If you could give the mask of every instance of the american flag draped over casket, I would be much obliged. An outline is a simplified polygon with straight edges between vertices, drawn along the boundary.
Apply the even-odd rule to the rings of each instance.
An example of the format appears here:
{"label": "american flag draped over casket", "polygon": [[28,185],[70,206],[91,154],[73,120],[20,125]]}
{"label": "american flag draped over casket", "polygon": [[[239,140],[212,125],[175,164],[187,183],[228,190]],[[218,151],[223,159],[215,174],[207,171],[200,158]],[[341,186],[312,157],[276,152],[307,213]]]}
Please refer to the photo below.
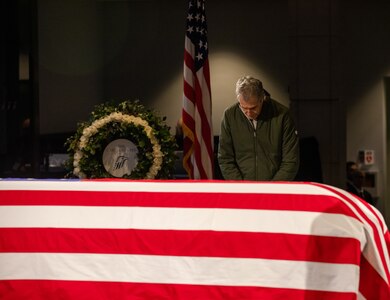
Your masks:
{"label": "american flag draped over casket", "polygon": [[0,299],[78,299],[110,300],[133,299],[353,299],[390,299],[389,250],[389,233],[379,212],[357,198],[339,189],[325,185],[304,183],[270,183],[195,181],[129,181],[1,180],[0,185]]}

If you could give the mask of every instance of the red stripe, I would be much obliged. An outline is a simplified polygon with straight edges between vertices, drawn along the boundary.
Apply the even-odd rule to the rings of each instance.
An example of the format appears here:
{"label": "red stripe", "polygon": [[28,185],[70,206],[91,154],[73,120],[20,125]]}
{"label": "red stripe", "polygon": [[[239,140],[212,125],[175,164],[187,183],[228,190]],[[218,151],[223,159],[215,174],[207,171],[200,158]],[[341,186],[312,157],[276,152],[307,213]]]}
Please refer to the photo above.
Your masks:
{"label": "red stripe", "polygon": [[185,125],[193,132],[194,132],[195,124],[194,119],[188,114],[190,113],[184,110],[183,111],[182,113],[183,123],[185,122]]}
{"label": "red stripe", "polygon": [[194,70],[195,66],[194,68],[194,60],[193,58],[189,52],[185,50],[184,53],[184,62],[187,67],[191,70]]}
{"label": "red stripe", "polygon": [[[198,167],[201,172],[201,179],[212,179],[212,174],[210,178],[206,173],[213,173],[211,169],[207,172],[204,170],[205,166],[203,166],[201,156],[201,149],[200,144],[205,145],[208,153],[208,160],[210,161],[210,165],[213,166],[213,149],[212,141],[213,139],[210,124],[211,120],[209,119],[212,117],[207,115],[204,107],[203,106],[203,100],[202,88],[209,88],[200,86],[201,78],[196,77],[195,86],[196,106],[201,119],[201,136],[197,136],[196,140],[199,144],[199,150],[195,153],[200,155],[196,155],[196,159]],[[211,107],[211,99],[206,99],[209,103]],[[204,75],[202,71],[201,77]]]}
{"label": "red stripe", "polygon": [[[201,159],[201,149],[199,141],[199,137],[195,134],[194,146],[194,150],[193,154],[195,157],[195,161],[194,170],[196,166],[196,168],[198,171],[200,175],[200,178],[205,179],[207,179],[208,178],[204,169],[203,166]],[[195,174],[195,170],[194,171]]]}
{"label": "red stripe", "polygon": [[[183,100],[182,119],[183,125],[189,129],[192,135],[195,140],[195,123],[193,117],[195,105],[194,89],[192,88],[193,82],[190,84],[186,81],[184,76],[184,95],[187,99],[193,103],[194,107],[189,107],[188,103],[185,102],[188,100]],[[194,178],[194,167],[191,160],[194,152],[194,141],[186,136],[188,133],[183,129],[184,134],[183,143],[183,167],[187,172],[190,179]],[[191,71],[190,77],[194,79],[195,76],[193,72],[194,68],[194,62],[189,52],[185,51],[185,56],[184,63]],[[188,71],[189,73],[188,69],[184,69],[185,75]]]}
{"label": "red stripe", "polygon": [[280,288],[254,287],[242,287],[201,285],[159,284],[108,282],[61,281],[39,280],[9,280],[5,281],[0,281],[0,299],[5,300],[19,300],[23,299],[34,300],[51,300],[55,299],[72,300],[151,300],[163,299],[169,300],[203,300],[207,299],[220,300],[252,300],[256,299],[269,300],[304,300],[356,300],[356,295],[353,293],[342,293],[323,291],[316,291]]}
{"label": "red stripe", "polygon": [[[184,94],[188,100],[192,102],[193,103],[195,103],[195,98],[193,96],[194,91],[192,87],[185,80],[184,83]],[[188,107],[184,107],[184,111],[186,111],[187,113]],[[192,115],[190,118],[192,119]]]}
{"label": "red stripe", "polygon": [[358,240],[351,238],[347,238],[291,234],[250,232],[187,231],[183,230],[166,230],[102,229],[29,228],[0,228],[0,252],[25,252],[80,253],[138,254],[151,255],[188,256],[256,258],[333,263],[342,263],[359,265],[360,257],[360,244]]}
{"label": "red stripe", "polygon": [[384,234],[385,242],[387,246],[388,254],[389,258],[390,256],[390,234],[388,230],[386,229],[385,233]]}
{"label": "red stripe", "polygon": [[[203,95],[202,93],[203,89],[210,89],[208,88],[209,84],[207,83],[206,82],[207,87],[199,85],[201,81],[202,83],[202,77],[204,77],[204,68],[200,75],[198,80],[196,80],[195,85],[196,94],[197,98],[196,97],[197,108],[201,117],[202,125],[202,131],[203,139],[207,142],[207,146],[209,151],[209,155],[212,154],[212,148],[210,144],[212,138],[211,125],[211,116],[206,113],[206,109],[203,105],[204,100],[206,100],[210,110],[211,110],[211,99],[203,99]],[[212,93],[210,92],[212,91],[208,90],[209,94]]]}
{"label": "red stripe", "polygon": [[[332,187],[330,186],[325,186],[321,185],[322,187],[331,191],[339,196],[344,200],[350,204],[357,211],[359,215],[356,215],[356,218],[360,220],[360,218],[364,220],[372,229],[372,235],[374,239],[375,243],[375,247],[378,249],[381,261],[381,264],[384,268],[385,274],[388,282],[390,282],[390,270],[388,269],[385,256],[389,253],[383,249],[381,240],[380,236],[384,234],[383,232],[378,232],[377,227],[374,223],[361,208],[357,205],[356,201],[359,201],[367,208],[373,213],[373,210],[368,203],[355,197],[355,201],[349,198]],[[379,222],[379,217],[375,219]]]}
{"label": "red stripe", "polygon": [[[206,59],[204,63],[201,76],[205,78],[206,83],[205,87],[200,86],[198,79],[195,73],[195,66],[193,58],[185,49],[184,60],[184,64],[189,68],[184,70],[185,74],[190,70],[192,71],[192,77],[194,81],[192,85],[188,84],[184,79],[184,96],[194,103],[196,109],[200,115],[201,137],[195,130],[195,126],[192,128],[188,122],[190,118],[186,118],[183,113],[183,123],[191,130],[194,135],[193,146],[189,142],[184,145],[184,158],[191,148],[194,157],[195,165],[190,165],[189,160],[184,160],[183,163],[186,169],[190,171],[190,178],[194,179],[194,168],[197,168],[200,175],[200,179],[213,179],[213,135],[211,127],[211,116],[206,116],[202,98],[202,88],[207,88],[210,95],[210,99],[203,99],[208,101],[210,105],[210,112],[211,110],[211,96],[210,81],[208,60]],[[202,158],[201,145],[205,145],[208,153],[207,161],[208,159],[210,162],[210,170],[205,170],[206,166],[203,165]],[[183,110],[184,111],[188,110],[184,101]],[[195,116],[190,116],[193,121]],[[187,111],[188,114],[195,113]]]}
{"label": "red stripe", "polygon": [[83,206],[134,206],[157,207],[227,208],[238,209],[255,209],[274,210],[307,211],[332,213],[341,214],[356,218],[355,214],[337,198],[325,195],[268,194],[211,193],[164,192],[129,192],[107,191],[45,191],[31,190],[27,191],[19,190],[0,190],[0,205],[60,205]]}
{"label": "red stripe", "polygon": [[360,268],[365,271],[361,273],[359,285],[359,290],[363,295],[367,299],[390,299],[390,284],[386,284],[386,283],[380,276],[372,266],[366,259],[362,254],[361,263]]}

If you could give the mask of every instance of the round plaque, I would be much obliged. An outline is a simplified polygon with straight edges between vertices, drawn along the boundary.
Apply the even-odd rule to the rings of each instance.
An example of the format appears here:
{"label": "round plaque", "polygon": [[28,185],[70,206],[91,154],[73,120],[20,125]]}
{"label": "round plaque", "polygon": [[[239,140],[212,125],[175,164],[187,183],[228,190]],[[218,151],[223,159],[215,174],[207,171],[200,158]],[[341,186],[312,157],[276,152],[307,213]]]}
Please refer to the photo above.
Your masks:
{"label": "round plaque", "polygon": [[106,171],[115,177],[121,177],[124,175],[130,175],[131,173],[137,165],[138,161],[137,158],[138,150],[135,144],[129,140],[125,139],[117,139],[108,144],[105,149],[103,153],[103,164]]}

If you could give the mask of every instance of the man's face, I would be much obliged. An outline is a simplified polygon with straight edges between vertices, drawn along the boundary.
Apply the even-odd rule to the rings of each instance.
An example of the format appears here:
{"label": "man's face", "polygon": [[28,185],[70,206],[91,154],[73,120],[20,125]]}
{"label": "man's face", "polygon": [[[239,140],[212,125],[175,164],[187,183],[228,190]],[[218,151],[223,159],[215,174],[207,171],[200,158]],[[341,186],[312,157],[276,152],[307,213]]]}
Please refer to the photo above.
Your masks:
{"label": "man's face", "polygon": [[262,106],[263,102],[262,98],[260,98],[256,96],[251,96],[246,98],[246,99],[241,95],[238,96],[238,101],[241,109],[246,116],[251,119],[257,119],[261,111]]}

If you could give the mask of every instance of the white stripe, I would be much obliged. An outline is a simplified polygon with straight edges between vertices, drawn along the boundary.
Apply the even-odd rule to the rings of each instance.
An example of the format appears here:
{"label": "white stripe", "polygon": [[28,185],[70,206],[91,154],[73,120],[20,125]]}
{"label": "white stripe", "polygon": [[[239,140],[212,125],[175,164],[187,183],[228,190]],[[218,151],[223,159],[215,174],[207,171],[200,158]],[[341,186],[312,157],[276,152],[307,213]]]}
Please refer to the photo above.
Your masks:
{"label": "white stripe", "polygon": [[289,194],[312,195],[320,195],[338,197],[334,193],[318,186],[307,184],[281,183],[239,181],[235,182],[225,181],[227,182],[216,182],[170,181],[138,181],[134,180],[122,181],[90,181],[46,180],[28,180],[16,181],[0,180],[0,190],[36,190],[59,191],[63,190],[72,191],[104,191],[141,192],[179,192],[200,193],[221,193],[244,194],[248,193],[273,194]]}
{"label": "white stripe", "polygon": [[188,257],[162,256],[95,254],[63,254],[41,253],[22,253],[14,254],[2,253],[0,257],[0,280],[16,280],[20,279],[35,280],[43,279],[50,280],[71,280],[117,282],[137,282],[141,283],[188,284],[233,286],[260,286],[342,292],[357,292],[359,270],[357,266],[345,264],[334,264],[294,261],[230,258]]}
{"label": "white stripe", "polygon": [[193,59],[195,55],[195,47],[191,40],[186,36],[185,37],[185,51],[187,51],[190,55]]}
{"label": "white stripe", "polygon": [[212,192],[243,193],[265,193],[288,194],[324,194],[335,195],[325,190],[309,185],[280,184],[254,183],[249,182],[209,183],[184,182],[176,181],[166,181],[162,182],[154,181],[135,181],[131,180],[127,181],[88,181],[46,180],[21,180],[16,181],[0,180],[0,190],[39,190],[58,191],[62,190],[81,191],[108,191],[139,192],[143,191],[156,192]]}
{"label": "white stripe", "polygon": [[[388,285],[389,284],[389,280],[386,275],[386,270],[390,270],[390,258],[387,254],[386,250],[387,248],[387,244],[385,240],[384,233],[381,228],[382,227],[375,215],[360,201],[356,199],[356,196],[349,193],[341,189],[333,187],[332,188],[336,190],[348,198],[352,202],[356,205],[373,224],[373,226],[367,222],[360,212],[347,201],[342,198],[339,199],[346,204],[357,217],[365,227],[368,232],[367,237],[367,244],[364,250],[363,254],[369,262],[380,275]],[[385,250],[384,263],[382,263],[382,259],[378,249],[377,242],[374,237],[375,237],[374,231],[378,233],[378,238],[379,238],[381,247]],[[371,208],[381,217],[381,213],[374,207]],[[382,226],[383,225],[386,231],[387,228],[383,220]]]}
{"label": "white stripe", "polygon": [[[208,180],[213,178],[212,173],[213,168],[212,159],[209,154],[207,150],[207,144],[211,143],[211,147],[213,150],[213,143],[214,143],[212,134],[213,130],[211,119],[211,97],[208,88],[207,84],[203,75],[203,67],[197,71],[197,76],[198,80],[201,87],[202,95],[202,104],[205,114],[207,120],[203,120],[208,123],[210,130],[210,137],[204,137],[202,133],[202,127],[204,122],[202,120],[199,114],[198,110],[196,110],[197,116],[196,114],[197,120],[196,126],[197,136],[201,149],[201,162],[204,169],[207,175]],[[203,138],[210,139],[204,142]]]}
{"label": "white stripe", "polygon": [[183,96],[183,108],[187,113],[188,114],[191,116],[193,116],[195,108],[194,103],[188,99],[184,94]]}
{"label": "white stripe", "polygon": [[360,292],[360,290],[357,295],[357,300],[367,300]]}
{"label": "white stripe", "polygon": [[[208,122],[210,125],[211,130],[212,128],[211,122],[210,118],[212,114],[211,95],[207,83],[203,74],[203,66],[202,68],[198,70],[197,75],[198,80],[201,87],[202,93],[202,102],[205,113],[205,114],[208,118]],[[213,132],[212,130],[210,131]]]}
{"label": "white stripe", "polygon": [[193,89],[194,85],[194,79],[192,70],[188,68],[188,67],[184,62],[184,71],[183,73],[184,79]]}
{"label": "white stripe", "polygon": [[[199,113],[198,107],[195,103],[194,125],[195,123],[195,138],[201,147],[203,142],[202,143],[201,137],[202,139],[202,121],[201,117]],[[198,164],[203,162],[197,162],[195,158],[195,152],[192,158],[192,161],[194,169],[194,179],[201,179],[201,176],[199,171],[200,167]],[[205,155],[202,152],[202,147],[200,156],[201,158]]]}
{"label": "white stripe", "polygon": [[331,236],[357,238],[365,246],[365,237],[363,225],[355,219],[344,215],[313,212],[236,209],[224,209],[157,207],[137,207],[83,206],[0,206],[0,228],[48,227],[61,228],[112,228],[125,229],[129,228],[142,229],[171,230],[206,230],[248,232],[263,232]]}

